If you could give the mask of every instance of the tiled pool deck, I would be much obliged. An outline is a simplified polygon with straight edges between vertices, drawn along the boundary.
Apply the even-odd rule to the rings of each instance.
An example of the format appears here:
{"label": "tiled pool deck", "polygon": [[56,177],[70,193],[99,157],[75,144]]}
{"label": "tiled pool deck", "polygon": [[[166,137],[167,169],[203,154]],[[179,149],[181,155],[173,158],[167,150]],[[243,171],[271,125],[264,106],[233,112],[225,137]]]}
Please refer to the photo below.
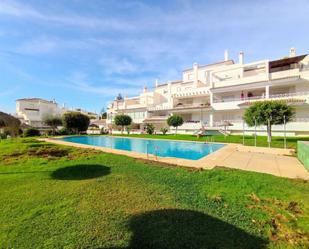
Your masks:
{"label": "tiled pool deck", "polygon": [[81,144],[69,142],[48,138],[39,140],[42,140],[48,142],[65,145],[82,148],[94,149],[109,153],[124,155],[136,158],[151,160],[170,164],[199,169],[211,169],[217,167],[222,167],[265,173],[288,178],[297,178],[309,180],[309,173],[299,161],[297,158],[292,156],[293,150],[285,149],[265,148],[244,146],[237,144],[228,144],[224,147],[198,160],[190,160],[177,158],[157,157],[136,152],[113,149],[104,147]]}

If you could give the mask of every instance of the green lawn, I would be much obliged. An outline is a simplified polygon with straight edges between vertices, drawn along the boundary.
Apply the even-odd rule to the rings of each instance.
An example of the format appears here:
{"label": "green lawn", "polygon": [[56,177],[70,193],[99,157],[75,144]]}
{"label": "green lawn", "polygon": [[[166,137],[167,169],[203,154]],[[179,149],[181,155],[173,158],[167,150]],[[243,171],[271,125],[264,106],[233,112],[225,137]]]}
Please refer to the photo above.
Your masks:
{"label": "green lawn", "polygon": [[[177,134],[178,135],[170,134],[167,135],[157,134],[150,135],[146,134],[132,134],[128,135],[124,133],[124,134],[120,135],[120,134],[114,136],[125,136],[145,138],[169,139],[179,140],[200,141],[211,141],[215,142],[234,143],[243,144],[243,135],[233,135],[227,136],[221,135],[217,135],[210,137],[206,137],[196,138],[198,137],[193,135],[189,135]],[[309,137],[287,137],[287,148],[296,149],[298,140],[302,140],[309,141]],[[284,148],[284,137],[272,137],[271,147],[276,148]],[[257,136],[257,146],[262,147],[268,147],[267,138],[266,136]],[[254,146],[255,141],[254,136],[245,136],[245,145],[250,146]]]}
{"label": "green lawn", "polygon": [[120,249],[131,248],[176,249],[191,248],[195,249],[206,248],[309,248],[309,183],[301,180],[290,180],[263,174],[233,170],[219,169],[208,171],[195,171],[174,167],[169,167],[124,156],[108,154],[92,150],[85,150],[39,142],[33,139],[20,139],[0,142],[0,248],[99,248]]}

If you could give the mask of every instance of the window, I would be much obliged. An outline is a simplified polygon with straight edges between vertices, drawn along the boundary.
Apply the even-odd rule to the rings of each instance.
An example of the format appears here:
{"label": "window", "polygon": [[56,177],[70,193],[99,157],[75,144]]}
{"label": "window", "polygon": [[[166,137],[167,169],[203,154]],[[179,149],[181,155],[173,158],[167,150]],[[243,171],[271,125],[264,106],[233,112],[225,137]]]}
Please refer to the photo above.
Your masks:
{"label": "window", "polygon": [[193,80],[193,74],[191,73],[189,74],[188,75],[188,80]]}

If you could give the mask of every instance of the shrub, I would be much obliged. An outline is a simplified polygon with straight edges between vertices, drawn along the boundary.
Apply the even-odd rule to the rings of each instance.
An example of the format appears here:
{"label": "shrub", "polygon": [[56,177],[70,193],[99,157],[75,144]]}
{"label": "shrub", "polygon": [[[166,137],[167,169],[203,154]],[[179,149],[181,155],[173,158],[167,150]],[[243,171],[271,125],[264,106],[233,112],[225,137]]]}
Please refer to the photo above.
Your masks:
{"label": "shrub", "polygon": [[165,134],[166,136],[167,131],[168,133],[168,128],[164,127],[165,128],[161,128],[160,130],[164,136]]}
{"label": "shrub", "polygon": [[62,121],[61,117],[55,116],[45,116],[43,119],[44,124],[45,124],[51,127],[52,129],[52,133],[49,135],[54,135],[56,134],[56,130],[58,126],[61,126],[63,122]]}
{"label": "shrub", "polygon": [[0,139],[6,139],[7,138],[7,134],[3,133],[0,133]]}
{"label": "shrub", "polygon": [[149,133],[150,135],[154,133],[155,128],[153,124],[149,123],[148,125],[148,122],[145,126],[145,129],[148,135]]}
{"label": "shrub", "polygon": [[170,116],[167,120],[167,124],[170,126],[172,126],[176,128],[175,134],[177,134],[177,129],[179,125],[180,127],[183,123],[184,122],[182,117],[178,115],[172,115],[174,116]]}
{"label": "shrub", "polygon": [[75,133],[71,130],[64,127],[60,129],[57,133],[59,135],[71,135]]}
{"label": "shrub", "polygon": [[102,134],[103,135],[108,134],[108,130],[103,127],[102,129],[101,127],[100,134]]}
{"label": "shrub", "polygon": [[78,112],[68,112],[70,113],[65,113],[63,117],[63,124],[66,129],[74,132],[75,133],[79,133],[87,130],[90,122],[90,120],[88,116]]}
{"label": "shrub", "polygon": [[29,129],[25,129],[23,135],[25,137],[41,136],[40,135],[40,131],[38,129],[32,128],[27,128]]}

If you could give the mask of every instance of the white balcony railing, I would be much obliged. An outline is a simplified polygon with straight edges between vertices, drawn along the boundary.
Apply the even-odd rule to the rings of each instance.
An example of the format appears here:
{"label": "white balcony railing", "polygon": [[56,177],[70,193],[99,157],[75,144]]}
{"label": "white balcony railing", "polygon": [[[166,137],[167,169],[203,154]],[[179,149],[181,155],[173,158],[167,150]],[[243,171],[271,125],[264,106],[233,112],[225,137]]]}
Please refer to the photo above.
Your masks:
{"label": "white balcony railing", "polygon": [[295,69],[284,70],[275,72],[269,74],[269,79],[272,80],[276,80],[284,78],[288,78],[300,76],[300,72],[299,68],[295,68]]}
{"label": "white balcony railing", "polygon": [[199,88],[191,89],[180,91],[182,92],[172,94],[172,96],[177,98],[181,97],[185,97],[200,96],[204,96],[209,95],[208,87],[201,87]]}
{"label": "white balcony railing", "polygon": [[[278,94],[273,94],[269,95],[269,100],[274,99],[282,99],[294,97],[300,97],[304,96],[308,97],[309,95],[309,91],[305,91],[301,92],[297,92]],[[218,99],[214,99],[214,103],[232,102],[247,101],[257,100],[264,99],[268,99],[264,96],[251,96],[253,97],[236,98],[229,100]]]}

